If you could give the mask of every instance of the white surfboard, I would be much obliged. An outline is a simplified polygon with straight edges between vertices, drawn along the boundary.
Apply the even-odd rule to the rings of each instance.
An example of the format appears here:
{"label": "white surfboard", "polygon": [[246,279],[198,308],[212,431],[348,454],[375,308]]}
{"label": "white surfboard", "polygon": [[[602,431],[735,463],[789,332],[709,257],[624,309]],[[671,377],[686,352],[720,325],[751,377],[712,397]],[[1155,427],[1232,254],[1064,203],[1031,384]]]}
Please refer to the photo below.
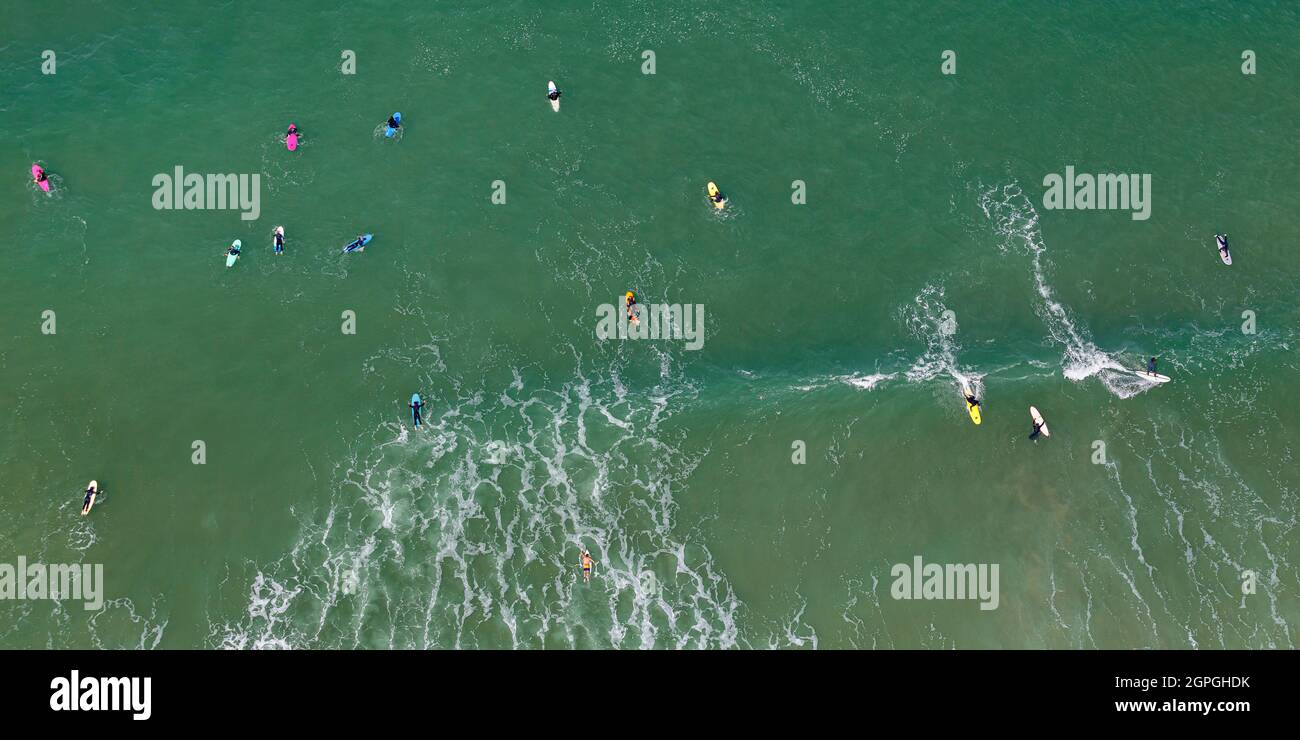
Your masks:
{"label": "white surfboard", "polygon": [[1164,383],[1168,382],[1172,379],[1167,376],[1159,374],[1151,374],[1144,370],[1133,370],[1134,374],[1147,380],[1154,383]]}
{"label": "white surfboard", "polygon": [[[228,268],[234,266],[240,255],[227,253],[226,265]],[[237,239],[230,245],[241,252],[242,252],[242,246],[241,241]]]}
{"label": "white surfboard", "polygon": [[89,503],[85,505],[81,513],[84,517],[89,513],[93,506],[97,497],[98,489],[97,481],[91,480],[86,489],[92,491]]}
{"label": "white surfboard", "polygon": [[1050,437],[1050,433],[1043,418],[1034,406],[1030,406],[1029,409],[1031,417],[1036,425],[1040,425],[1040,431],[1043,437]]}
{"label": "white surfboard", "polygon": [[1223,263],[1228,266],[1232,265],[1232,260],[1229,247],[1228,247],[1226,234],[1216,235],[1216,247]]}
{"label": "white surfboard", "polygon": [[277,226],[273,231],[272,241],[273,253],[279,254],[282,252],[275,249],[275,236],[278,234],[283,240],[284,236],[284,230],[283,226]]}
{"label": "white surfboard", "polygon": [[[560,102],[558,98],[549,101],[554,112],[559,112],[560,108]],[[556,92],[557,89],[554,81],[548,81],[548,97],[550,93]]]}

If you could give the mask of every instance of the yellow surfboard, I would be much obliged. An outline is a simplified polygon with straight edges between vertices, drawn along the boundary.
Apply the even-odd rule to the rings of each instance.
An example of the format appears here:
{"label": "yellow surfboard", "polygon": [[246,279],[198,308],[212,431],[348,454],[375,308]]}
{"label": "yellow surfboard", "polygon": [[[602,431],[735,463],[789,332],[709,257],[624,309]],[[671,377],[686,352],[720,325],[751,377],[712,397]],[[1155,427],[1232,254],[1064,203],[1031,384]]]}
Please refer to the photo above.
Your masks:
{"label": "yellow surfboard", "polygon": [[981,424],[981,415],[979,406],[972,404],[965,399],[973,394],[968,384],[963,381],[961,385],[961,390],[964,402],[967,404],[968,411],[973,423],[977,425]]}
{"label": "yellow surfboard", "polygon": [[721,193],[714,182],[709,182],[707,185],[707,189],[710,200],[716,209],[722,209],[726,206],[726,201],[725,197],[720,200],[714,200],[715,197]]}

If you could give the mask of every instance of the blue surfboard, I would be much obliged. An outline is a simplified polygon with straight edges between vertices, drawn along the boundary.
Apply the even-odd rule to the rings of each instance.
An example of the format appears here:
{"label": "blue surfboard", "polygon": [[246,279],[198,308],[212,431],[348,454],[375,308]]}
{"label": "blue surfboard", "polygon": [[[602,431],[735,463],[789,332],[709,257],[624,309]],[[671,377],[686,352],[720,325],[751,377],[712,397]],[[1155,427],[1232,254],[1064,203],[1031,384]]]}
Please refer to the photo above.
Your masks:
{"label": "blue surfboard", "polygon": [[364,234],[364,235],[345,246],[342,250],[343,253],[350,253],[362,249],[372,240],[373,236],[372,234]]}
{"label": "blue surfboard", "polygon": [[[385,132],[385,136],[390,138],[394,136],[397,130],[386,123]],[[392,116],[393,120],[400,124],[401,122],[401,112],[395,112]]]}
{"label": "blue surfboard", "polygon": [[422,407],[421,399],[418,393],[412,395],[411,399],[413,423],[418,428],[421,424],[421,420],[416,414],[416,405]]}

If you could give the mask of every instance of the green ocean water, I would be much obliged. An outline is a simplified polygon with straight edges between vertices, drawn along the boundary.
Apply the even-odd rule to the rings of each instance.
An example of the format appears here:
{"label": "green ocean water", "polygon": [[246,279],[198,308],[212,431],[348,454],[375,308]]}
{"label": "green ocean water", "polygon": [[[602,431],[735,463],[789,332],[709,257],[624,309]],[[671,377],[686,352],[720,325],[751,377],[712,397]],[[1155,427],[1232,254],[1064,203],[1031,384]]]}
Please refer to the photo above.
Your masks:
{"label": "green ocean water", "polygon": [[[289,648],[893,648],[1296,647],[1300,608],[1298,513],[1300,148],[1300,11],[1293,2],[895,3],[346,3],[331,10],[272,4],[22,3],[7,6],[0,28],[0,224],[9,247],[0,296],[0,562],[103,563],[107,603],[94,612],[73,601],[0,600],[0,647]],[[1151,174],[1152,214],[1045,209],[1043,177],[1077,171]],[[680,339],[598,340],[598,310],[630,289],[642,304],[703,305],[705,341],[697,351]],[[967,600],[895,600],[891,568],[921,555],[925,562],[999,565],[998,608]],[[153,177],[185,172],[259,174],[259,219],[242,221],[238,210],[155,210]],[[984,423],[972,426],[957,388],[963,378],[979,389]],[[1173,381],[1156,387],[1128,372],[1154,354]],[[82,489],[94,477],[107,493],[89,517],[78,516]],[[417,390],[428,400],[423,429],[411,430],[406,401]],[[1031,403],[1047,417],[1051,438],[1029,441]],[[51,173],[53,193],[40,193],[27,175],[33,161]],[[381,124],[393,110],[404,114],[400,138],[384,139]],[[1214,233],[1230,234],[1235,264],[1219,263]],[[292,120],[304,131],[299,151],[286,152],[282,133]],[[599,561],[589,586],[576,565],[583,546]],[[363,254],[338,249],[361,231],[376,235]],[[711,179],[730,197],[721,213],[703,195]],[[557,115],[543,97],[550,78],[565,92]],[[286,254],[271,254],[273,226],[286,227]],[[246,250],[229,270],[222,252],[236,238]],[[956,51],[956,75],[940,74],[943,50]],[[1258,56],[1257,75],[1241,74],[1245,49]],[[57,73],[41,74],[43,50],[56,52]],[[356,74],[341,74],[342,51],[356,52]],[[792,204],[792,181],[806,184],[807,203]]]}

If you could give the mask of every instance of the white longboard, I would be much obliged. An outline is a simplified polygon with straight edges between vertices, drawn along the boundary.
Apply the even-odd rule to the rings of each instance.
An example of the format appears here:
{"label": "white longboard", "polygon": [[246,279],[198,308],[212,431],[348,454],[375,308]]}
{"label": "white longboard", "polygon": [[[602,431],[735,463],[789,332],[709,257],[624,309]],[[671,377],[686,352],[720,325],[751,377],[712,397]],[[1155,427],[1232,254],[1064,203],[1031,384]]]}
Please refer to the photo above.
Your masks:
{"label": "white longboard", "polygon": [[[549,101],[554,112],[559,112],[560,108],[560,100],[557,98]],[[548,95],[556,91],[557,89],[554,81],[548,81]]]}
{"label": "white longboard", "polygon": [[1043,418],[1034,406],[1030,406],[1029,409],[1031,417],[1036,425],[1040,425],[1040,432],[1045,437],[1050,437],[1050,433]]}
{"label": "white longboard", "polygon": [[1147,380],[1154,383],[1164,383],[1168,382],[1172,379],[1167,376],[1159,374],[1150,374],[1145,370],[1133,370],[1134,374]]}
{"label": "white longboard", "polygon": [[[231,254],[227,253],[226,265],[228,268],[234,266],[240,255],[238,254]],[[242,253],[242,245],[240,240],[235,240],[231,246],[241,251]]]}
{"label": "white longboard", "polygon": [[272,238],[272,242],[273,252],[277,254],[282,253],[275,250],[275,236],[278,234],[282,239],[284,236],[284,230],[283,226],[276,226],[273,232]]}
{"label": "white longboard", "polygon": [[87,515],[92,508],[97,497],[98,489],[97,481],[93,480],[88,484],[87,489],[92,491],[91,498],[88,506],[84,507],[82,513],[83,516]]}
{"label": "white longboard", "polygon": [[[1228,247],[1226,239],[1226,234],[1222,235],[1216,235],[1216,247],[1223,263],[1228,266],[1232,265],[1232,260],[1229,247]],[[1221,242],[1219,236],[1224,237]]]}

